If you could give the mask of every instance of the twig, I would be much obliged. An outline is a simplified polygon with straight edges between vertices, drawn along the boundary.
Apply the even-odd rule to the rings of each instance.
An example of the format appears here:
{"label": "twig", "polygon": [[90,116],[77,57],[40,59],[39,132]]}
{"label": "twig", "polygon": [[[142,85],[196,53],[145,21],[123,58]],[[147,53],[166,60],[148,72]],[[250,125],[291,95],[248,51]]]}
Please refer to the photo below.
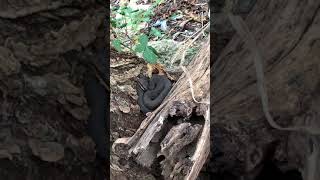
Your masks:
{"label": "twig", "polygon": [[[180,55],[185,51],[199,38],[203,31],[204,31],[209,27],[209,23],[207,23],[207,24],[191,36],[184,41],[179,48],[172,58],[170,64],[171,67],[176,61],[178,56],[181,57]],[[180,62],[180,64],[183,64],[183,62]],[[191,40],[191,38],[193,38],[194,36],[194,39]]]}
{"label": "twig", "polygon": [[[171,60],[171,66],[172,66],[176,59],[179,54],[181,58],[179,67],[181,68],[186,75],[187,77],[190,88],[191,94],[194,101],[195,102],[201,104],[205,104],[210,105],[210,102],[200,101],[196,100],[195,97],[193,85],[193,83],[189,74],[186,69],[183,65],[183,62],[184,64],[187,49],[199,38],[202,33],[203,32],[209,27],[209,23],[206,24],[206,25],[202,27],[202,28],[189,38],[188,37],[187,41],[190,41],[185,44],[186,45],[181,45],[181,46],[175,54]],[[195,38],[191,40],[190,40],[193,36]],[[181,54],[182,52],[182,56]]]}
{"label": "twig", "polygon": [[201,3],[197,4],[193,4],[196,6],[204,6],[208,4],[206,3]]}
{"label": "twig", "polygon": [[205,104],[210,105],[210,102],[206,101],[197,101],[195,98],[194,90],[193,88],[193,84],[191,78],[189,74],[184,66],[180,66],[186,75],[188,79],[189,84],[192,97],[194,101],[195,102],[201,104]]}
{"label": "twig", "polygon": [[259,92],[262,104],[263,111],[267,120],[271,127],[272,127],[279,130],[292,131],[297,131],[306,132],[315,135],[320,135],[320,129],[316,127],[310,126],[306,126],[286,127],[282,127],[277,124],[270,113],[267,92],[265,86],[263,64],[262,66],[263,59],[259,48],[258,45],[249,30],[249,29],[243,20],[240,16],[235,16],[230,13],[228,14],[231,23],[236,30],[237,32],[244,41],[253,54],[254,56],[254,63],[256,71],[257,80],[258,92]]}

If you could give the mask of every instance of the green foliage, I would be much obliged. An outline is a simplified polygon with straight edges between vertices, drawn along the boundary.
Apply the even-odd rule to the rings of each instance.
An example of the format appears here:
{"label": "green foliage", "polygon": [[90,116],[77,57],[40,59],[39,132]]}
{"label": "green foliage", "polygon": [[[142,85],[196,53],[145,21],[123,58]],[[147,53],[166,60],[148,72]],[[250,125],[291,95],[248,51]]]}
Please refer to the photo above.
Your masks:
{"label": "green foliage", "polygon": [[121,41],[118,39],[116,39],[112,41],[112,44],[117,51],[121,52]]}
{"label": "green foliage", "polygon": [[157,29],[153,27],[152,26],[150,33],[156,37],[162,37],[162,35],[161,31],[160,31]]}
{"label": "green foliage", "polygon": [[150,46],[148,46],[148,36],[144,34],[142,34],[139,38],[139,44],[137,44],[135,50],[133,50],[137,53],[142,53],[143,57],[147,62],[151,64],[155,64],[157,62],[158,56],[155,49]]}
{"label": "green foliage", "polygon": [[155,49],[148,45],[150,38],[160,38],[164,36],[162,32],[156,28],[153,27],[149,28],[149,32],[146,32],[147,27],[146,25],[151,21],[153,14],[154,8],[156,8],[159,4],[163,3],[163,0],[155,0],[150,8],[146,10],[140,9],[135,10],[128,6],[111,7],[111,19],[110,23],[114,30],[112,33],[117,37],[110,44],[118,51],[123,51],[123,49],[126,49],[133,53],[137,54],[141,53],[145,61],[152,64],[156,63],[159,56]]}

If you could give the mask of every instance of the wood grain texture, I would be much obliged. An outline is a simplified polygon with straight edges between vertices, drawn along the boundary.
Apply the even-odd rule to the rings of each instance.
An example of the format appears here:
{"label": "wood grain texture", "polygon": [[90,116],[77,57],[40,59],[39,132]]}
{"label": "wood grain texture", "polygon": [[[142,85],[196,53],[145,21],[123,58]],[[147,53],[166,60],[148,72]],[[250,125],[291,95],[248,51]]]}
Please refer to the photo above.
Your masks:
{"label": "wood grain texture", "polygon": [[[320,2],[314,0],[307,1],[291,0],[284,1],[272,0],[270,1],[258,1],[252,11],[245,17],[245,21],[260,47],[262,52],[266,86],[269,99],[270,110],[277,123],[284,127],[296,125],[308,125],[320,127],[318,108],[319,99],[320,71],[320,48],[319,44],[320,16],[319,10]],[[224,152],[241,160],[237,164],[246,164],[245,160],[248,155],[248,145],[254,145],[258,148],[271,141],[279,140],[283,146],[277,148],[276,160],[287,160],[298,168],[304,167],[305,163],[298,164],[298,160],[304,162],[308,147],[297,149],[298,146],[307,146],[305,143],[310,135],[275,130],[270,127],[264,116],[257,88],[255,71],[252,54],[241,38],[236,33],[213,64],[211,72],[212,80],[212,102],[211,127],[218,126],[224,126],[228,133],[237,136],[234,140],[239,148],[239,152],[231,151]],[[291,136],[301,138],[301,140],[290,140],[286,139]],[[297,148],[291,149],[285,148],[289,145]],[[244,170],[246,165],[241,165]]]}

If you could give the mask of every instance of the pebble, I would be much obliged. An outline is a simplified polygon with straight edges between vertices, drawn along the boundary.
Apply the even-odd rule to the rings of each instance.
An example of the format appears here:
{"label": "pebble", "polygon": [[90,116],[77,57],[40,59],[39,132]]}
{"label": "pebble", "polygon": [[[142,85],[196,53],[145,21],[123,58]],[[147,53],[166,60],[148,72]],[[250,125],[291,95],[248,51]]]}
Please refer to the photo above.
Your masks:
{"label": "pebble", "polygon": [[64,148],[61,144],[54,142],[42,142],[38,140],[29,140],[28,143],[30,148],[31,148],[33,155],[34,155],[40,158],[41,160],[49,162],[55,162],[61,160],[64,156]]}

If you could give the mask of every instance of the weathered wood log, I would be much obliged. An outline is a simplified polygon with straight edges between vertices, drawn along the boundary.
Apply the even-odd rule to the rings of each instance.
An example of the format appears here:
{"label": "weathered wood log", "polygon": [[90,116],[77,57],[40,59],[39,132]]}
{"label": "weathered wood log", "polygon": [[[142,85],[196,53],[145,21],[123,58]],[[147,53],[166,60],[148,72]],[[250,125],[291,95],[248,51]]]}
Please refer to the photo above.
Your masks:
{"label": "weathered wood log", "polygon": [[[277,124],[283,127],[302,126],[311,126],[320,127],[319,114],[319,103],[320,65],[319,56],[320,48],[319,44],[320,16],[319,11],[320,1],[305,1],[293,0],[289,1],[271,0],[269,1],[258,1],[252,11],[246,16],[245,20],[253,37],[257,42],[262,51],[266,88],[269,98],[269,108]],[[227,149],[221,150],[230,157],[238,160],[229,163],[237,163],[240,175],[242,170],[249,172],[263,161],[263,157],[257,158],[255,162],[247,162],[248,157],[252,156],[251,151],[247,147],[254,147],[259,150],[272,141],[280,141],[272,158],[281,161],[286,161],[296,169],[302,169],[305,180],[312,176],[315,180],[320,178],[319,173],[311,169],[319,167],[320,157],[315,157],[319,147],[319,136],[303,132],[282,131],[277,129],[273,129],[267,121],[261,105],[260,96],[258,92],[255,69],[252,52],[241,35],[235,34],[234,36],[215,61],[212,67],[211,73],[213,81],[212,108],[211,127],[223,127],[224,133],[232,136],[232,142],[237,144],[238,150]],[[314,162],[307,158],[313,157]],[[311,141],[311,147],[306,143]],[[312,168],[307,167],[313,163]]]}
{"label": "weathered wood log", "polygon": [[[121,138],[116,141],[113,146],[114,152],[118,152],[124,149],[127,150],[121,155],[133,158],[139,164],[144,167],[149,168],[155,163],[158,158],[163,159],[160,163],[162,176],[166,179],[196,179],[208,155],[209,151],[210,122],[209,115],[209,91],[210,83],[209,79],[210,71],[210,62],[209,53],[210,51],[209,40],[207,40],[198,54],[186,69],[186,73],[182,74],[178,81],[174,85],[169,94],[160,106],[147,117],[141,124],[139,128],[133,136],[129,138]],[[170,117],[179,117],[184,120],[178,121],[176,125],[170,122]],[[195,113],[199,117],[193,121],[188,121]],[[195,96],[192,97],[190,88],[193,89]],[[190,80],[192,83],[192,87],[190,87]],[[119,164],[116,161],[111,163]]]}

